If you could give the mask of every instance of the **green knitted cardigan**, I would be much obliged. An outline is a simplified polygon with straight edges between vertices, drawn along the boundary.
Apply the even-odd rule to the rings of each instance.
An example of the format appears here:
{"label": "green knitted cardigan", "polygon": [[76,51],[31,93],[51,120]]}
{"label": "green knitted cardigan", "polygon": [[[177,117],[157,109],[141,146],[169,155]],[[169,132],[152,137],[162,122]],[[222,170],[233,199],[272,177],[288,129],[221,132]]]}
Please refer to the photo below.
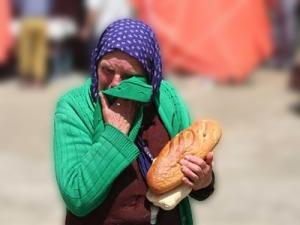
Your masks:
{"label": "green knitted cardigan", "polygon": [[[134,124],[128,136],[124,134],[114,127],[104,123],[101,117],[95,118],[97,110],[101,112],[99,105],[93,102],[90,93],[90,87],[91,81],[89,78],[83,85],[70,91],[65,94],[58,100],[54,117],[54,158],[56,179],[62,196],[67,208],[74,214],[78,216],[85,216],[101,204],[106,197],[114,180],[128,166],[137,158],[139,151],[134,141],[139,129],[138,122]],[[179,132],[189,126],[191,121],[188,111],[175,89],[169,82],[163,80],[161,84],[159,95],[155,99],[155,104],[159,114],[170,136],[173,137]],[[190,205],[187,197],[179,205],[180,218],[182,225],[193,225]],[[195,194],[193,197],[198,198]],[[203,200],[200,196],[199,200]]]}

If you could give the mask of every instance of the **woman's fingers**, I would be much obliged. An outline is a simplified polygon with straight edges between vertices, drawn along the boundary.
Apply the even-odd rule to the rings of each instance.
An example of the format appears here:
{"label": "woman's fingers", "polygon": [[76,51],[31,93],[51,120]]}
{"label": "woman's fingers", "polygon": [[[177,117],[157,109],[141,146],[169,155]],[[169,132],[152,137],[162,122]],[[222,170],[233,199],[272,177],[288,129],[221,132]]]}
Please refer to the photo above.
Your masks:
{"label": "woman's fingers", "polygon": [[184,159],[180,161],[180,163],[182,166],[186,166],[187,167],[195,173],[197,174],[202,172],[202,167],[198,164]]}
{"label": "woman's fingers", "polygon": [[[186,166],[182,166],[182,168],[181,169],[183,174],[192,181],[198,181],[199,179],[199,175],[197,174],[188,167]],[[200,175],[201,177],[201,174]]]}
{"label": "woman's fingers", "polygon": [[111,107],[112,110],[118,113],[127,121],[131,124],[133,121],[134,120],[137,108],[137,103],[133,101],[118,98],[116,100]]}
{"label": "woman's fingers", "polygon": [[99,94],[101,103],[103,118],[105,122],[108,122],[109,120],[109,110],[108,101],[106,97],[101,93]]}
{"label": "woman's fingers", "polygon": [[212,173],[212,168],[210,164],[207,164],[212,162],[212,155],[207,157],[208,163],[204,160],[198,157],[192,156],[193,155],[189,155],[180,161],[181,166],[182,164],[181,170],[184,175],[184,180],[183,178],[184,183],[190,186],[193,190],[197,190],[202,188],[208,186],[211,181]]}
{"label": "woman's fingers", "polygon": [[190,163],[191,164],[192,164],[199,166],[202,170],[203,168],[203,170],[207,168],[208,164],[202,159],[198,157],[192,155],[188,155],[186,156],[185,156],[184,160]]}
{"label": "woman's fingers", "polygon": [[213,158],[213,152],[209,152],[206,157],[205,160],[208,165],[212,166]]}
{"label": "woman's fingers", "polygon": [[99,95],[100,97],[102,109],[106,109],[105,110],[109,108],[108,100],[107,100],[106,96],[104,96],[101,92]]}
{"label": "woman's fingers", "polygon": [[137,103],[128,100],[117,98],[112,105],[110,105],[106,97],[106,96],[101,93],[100,92],[100,97],[102,108],[103,118],[105,122],[111,124],[125,134],[129,134],[128,133],[131,127],[133,120],[134,120],[137,107]]}
{"label": "woman's fingers", "polygon": [[187,177],[183,177],[182,180],[186,185],[193,189],[194,189],[194,185]]}

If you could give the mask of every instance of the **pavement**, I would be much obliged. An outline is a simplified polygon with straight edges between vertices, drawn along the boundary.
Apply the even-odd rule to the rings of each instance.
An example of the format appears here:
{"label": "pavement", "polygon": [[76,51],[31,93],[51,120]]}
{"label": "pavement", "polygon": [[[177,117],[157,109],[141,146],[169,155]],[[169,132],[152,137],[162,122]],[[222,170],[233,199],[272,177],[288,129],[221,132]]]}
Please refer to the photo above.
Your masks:
{"label": "pavement", "polygon": [[[300,206],[298,198],[300,191],[299,161],[300,157],[300,115],[293,110],[293,106],[300,101],[299,94],[291,92],[287,89],[288,75],[281,71],[268,70],[264,69],[254,73],[246,84],[241,86],[221,86],[199,77],[189,78],[172,78],[171,80],[180,91],[187,104],[191,110],[193,118],[212,118],[218,120],[222,124],[224,132],[222,140],[216,149],[214,167],[216,175],[216,190],[213,196],[204,202],[192,202],[193,209],[196,225],[297,225],[300,220]],[[58,193],[53,172],[51,145],[51,138],[52,116],[56,100],[65,90],[82,83],[83,77],[75,73],[52,81],[45,89],[31,88],[20,88],[17,82],[13,79],[0,83],[0,205],[0,224],[11,225],[30,225],[34,224],[45,225],[63,224],[64,218],[64,206]]]}

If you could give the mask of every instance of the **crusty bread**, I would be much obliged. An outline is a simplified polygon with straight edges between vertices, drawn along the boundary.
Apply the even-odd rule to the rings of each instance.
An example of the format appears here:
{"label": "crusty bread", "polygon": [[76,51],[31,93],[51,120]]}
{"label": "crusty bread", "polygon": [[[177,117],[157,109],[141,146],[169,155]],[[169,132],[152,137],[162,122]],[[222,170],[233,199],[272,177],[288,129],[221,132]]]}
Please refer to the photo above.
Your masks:
{"label": "crusty bread", "polygon": [[181,166],[179,162],[186,155],[194,155],[203,158],[211,151],[212,151],[218,142],[221,136],[222,132],[220,125],[216,121],[210,120],[200,120],[195,122],[189,127],[178,134],[171,140],[167,143],[151,166],[147,174],[147,181],[150,191],[154,194],[162,194],[167,192],[181,185],[182,183],[183,174],[181,171]]}

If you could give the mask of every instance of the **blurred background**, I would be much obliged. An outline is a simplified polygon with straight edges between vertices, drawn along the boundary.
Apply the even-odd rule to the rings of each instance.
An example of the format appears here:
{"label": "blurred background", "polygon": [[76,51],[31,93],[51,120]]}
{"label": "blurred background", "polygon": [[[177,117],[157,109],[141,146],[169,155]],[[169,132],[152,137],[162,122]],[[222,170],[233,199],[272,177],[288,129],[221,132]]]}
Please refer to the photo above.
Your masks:
{"label": "blurred background", "polygon": [[194,118],[214,118],[222,123],[224,131],[224,136],[215,154],[215,168],[217,179],[215,194],[208,200],[203,202],[193,202],[193,208],[196,225],[233,225],[237,224],[250,225],[295,225],[300,223],[298,196],[300,192],[300,92],[299,23],[300,10],[298,0],[212,0],[208,1],[188,0],[126,0],[0,0],[0,194],[0,224],[10,225],[14,224],[27,225],[32,224],[51,225],[64,223],[64,205],[58,193],[53,170],[52,149],[52,116],[57,98],[70,88],[81,84],[89,75],[89,66],[90,54],[101,32],[107,24],[118,18],[127,17],[135,17],[147,22],[154,30],[160,43],[166,79],[171,80],[179,90],[188,105]]}

